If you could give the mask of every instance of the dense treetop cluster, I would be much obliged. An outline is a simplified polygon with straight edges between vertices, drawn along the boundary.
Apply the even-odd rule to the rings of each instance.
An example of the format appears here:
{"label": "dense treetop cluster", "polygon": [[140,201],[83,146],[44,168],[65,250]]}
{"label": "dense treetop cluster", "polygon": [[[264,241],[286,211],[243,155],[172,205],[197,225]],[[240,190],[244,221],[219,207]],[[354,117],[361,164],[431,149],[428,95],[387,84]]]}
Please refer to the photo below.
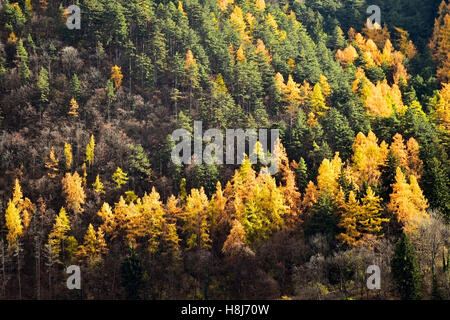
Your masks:
{"label": "dense treetop cluster", "polygon": [[[0,8],[0,298],[79,298],[78,293],[65,289],[64,268],[74,263],[83,266],[83,298],[306,298],[375,298],[365,287],[365,268],[376,261],[392,282],[377,294],[378,298],[448,297],[450,292],[449,255],[450,183],[450,5],[448,1],[365,1],[313,0],[309,1],[219,0],[152,1],[148,0],[82,0],[73,2],[81,7],[81,30],[70,30],[66,25],[70,1],[34,0],[1,1]],[[176,165],[171,160],[173,130],[183,128],[192,133],[194,120],[203,120],[203,128],[234,129],[280,129],[280,138],[270,152],[278,156],[280,172],[271,177],[261,164],[251,165],[247,158],[242,165]],[[366,8],[372,3],[381,6],[383,22],[374,29],[366,28]]]}

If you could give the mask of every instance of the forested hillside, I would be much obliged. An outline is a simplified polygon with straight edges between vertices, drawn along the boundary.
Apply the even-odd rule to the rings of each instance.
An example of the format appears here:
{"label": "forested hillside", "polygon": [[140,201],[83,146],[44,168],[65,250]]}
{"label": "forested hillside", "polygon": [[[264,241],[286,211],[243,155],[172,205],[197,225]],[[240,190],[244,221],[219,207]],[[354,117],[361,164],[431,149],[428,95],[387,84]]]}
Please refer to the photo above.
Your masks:
{"label": "forested hillside", "polygon": [[[450,299],[450,45],[450,4],[448,0],[293,0],[163,0],[89,0],[67,1],[41,0],[0,1],[0,299]],[[279,129],[280,139],[270,152],[278,156],[279,172],[271,177],[260,164],[251,164],[247,157],[242,165],[176,164],[170,156],[175,145],[171,132],[181,128],[193,133],[194,121],[203,121],[203,129]],[[66,267],[73,265],[81,266],[82,290],[68,290]],[[368,290],[366,269],[375,264],[381,269],[381,290]],[[65,23],[72,13],[66,9],[73,3],[81,8],[81,29],[70,29]],[[381,24],[374,29],[366,25],[368,6],[377,4],[381,9]]]}

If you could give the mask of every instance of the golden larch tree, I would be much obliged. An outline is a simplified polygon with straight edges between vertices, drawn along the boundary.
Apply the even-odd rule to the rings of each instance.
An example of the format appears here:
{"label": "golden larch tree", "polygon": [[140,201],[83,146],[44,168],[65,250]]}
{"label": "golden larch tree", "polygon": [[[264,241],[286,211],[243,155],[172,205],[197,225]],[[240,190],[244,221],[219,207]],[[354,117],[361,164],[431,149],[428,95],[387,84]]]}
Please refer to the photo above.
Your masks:
{"label": "golden larch tree", "polygon": [[86,163],[90,166],[92,166],[94,162],[95,152],[95,140],[94,135],[91,135],[90,140],[86,147],[86,152],[85,159]]}
{"label": "golden larch tree", "polygon": [[57,157],[55,156],[55,152],[53,147],[51,147],[51,148],[48,160],[45,162],[45,166],[48,170],[48,176],[51,178],[55,178],[57,175],[59,171],[58,164],[59,166],[59,161]]}
{"label": "golden larch tree", "polygon": [[352,168],[354,173],[354,179],[357,184],[361,188],[364,182],[366,182],[370,185],[377,185],[378,182],[381,175],[380,167],[384,165],[387,159],[388,153],[388,146],[384,141],[378,146],[378,139],[372,131],[369,131],[367,138],[361,131],[356,137],[353,146],[354,155],[352,156],[353,164]]}
{"label": "golden larch tree", "polygon": [[231,230],[222,248],[223,253],[228,256],[234,256],[239,255],[246,246],[246,235],[245,230],[241,223],[237,220],[234,220],[232,226]]}
{"label": "golden larch tree", "polygon": [[398,160],[400,164],[404,169],[408,168],[408,156],[405,144],[402,135],[398,133],[396,133],[393,138],[393,140],[390,146],[390,149],[395,156]]}
{"label": "golden larch tree", "polygon": [[355,195],[353,191],[350,191],[348,201],[344,205],[343,212],[340,217],[338,227],[342,228],[345,232],[340,233],[336,238],[343,243],[351,246],[355,246],[361,236],[361,234],[358,229],[358,219],[361,214],[362,210],[361,206]]}
{"label": "golden larch tree", "polygon": [[70,170],[72,165],[73,159],[72,148],[71,144],[67,143],[64,144],[64,149],[65,161],[66,169]]}
{"label": "golden larch tree", "polygon": [[97,194],[105,194],[104,186],[100,178],[99,174],[97,174],[96,179],[92,186],[93,186],[94,190]]}
{"label": "golden larch tree", "polygon": [[445,0],[441,2],[439,9],[439,14],[435,21],[434,29],[432,38],[430,43],[430,47],[433,57],[433,59],[438,68],[437,73],[438,80],[444,83],[448,83],[450,80],[450,21],[450,3]]}
{"label": "golden larch tree", "polygon": [[412,137],[407,141],[406,148],[406,149],[408,160],[408,175],[413,175],[418,179],[420,179],[422,175],[423,171],[423,162],[420,158],[420,147],[417,141],[417,140]]}
{"label": "golden larch tree", "polygon": [[74,116],[76,119],[79,115],[78,112],[79,106],[77,102],[73,97],[70,101],[70,105],[69,109],[68,114]]}
{"label": "golden larch tree", "polygon": [[114,183],[115,182],[117,186],[117,189],[120,189],[122,185],[126,184],[128,182],[128,178],[127,173],[123,171],[120,167],[117,167],[117,168],[112,177]]}
{"label": "golden larch tree", "polygon": [[6,228],[8,231],[6,237],[8,244],[8,248],[13,251],[17,248],[19,239],[23,233],[23,228],[19,209],[15,205],[12,200],[9,200],[7,208],[5,214],[5,218]]}
{"label": "golden larch tree", "polygon": [[105,241],[103,231],[98,227],[97,233],[92,225],[93,224],[89,224],[88,229],[84,237],[84,241],[82,245],[80,245],[76,254],[81,262],[85,262],[89,265],[93,265],[97,263],[102,261],[102,255],[107,252],[107,245]]}
{"label": "golden larch tree", "polygon": [[32,218],[32,214],[35,212],[36,208],[29,198],[24,198],[22,193],[20,184],[18,179],[15,179],[15,185],[14,187],[12,201],[13,203],[19,211],[24,229],[27,229],[29,225]]}
{"label": "golden larch tree", "polygon": [[413,176],[410,177],[411,185],[409,185],[401,169],[397,167],[396,172],[395,183],[392,185],[393,191],[390,197],[390,201],[388,205],[388,209],[397,219],[399,223],[401,223],[405,232],[414,232],[416,229],[421,219],[429,217],[426,211],[427,206],[428,206],[420,188],[417,183],[417,179]]}
{"label": "golden larch tree", "polygon": [[76,172],[73,174],[67,172],[65,176],[62,180],[63,191],[66,199],[67,208],[77,214],[83,212],[82,204],[84,204],[86,196],[82,184],[82,180],[78,173]]}
{"label": "golden larch tree", "polygon": [[187,243],[188,249],[199,248],[209,248],[211,244],[208,216],[208,199],[202,187],[200,190],[196,189],[192,189],[190,194],[187,198],[184,214],[184,231],[187,236]]}
{"label": "golden larch tree", "polygon": [[114,82],[115,88],[117,89],[121,86],[123,77],[123,75],[121,71],[121,67],[114,65],[111,69],[111,75],[110,79]]}
{"label": "golden larch tree", "polygon": [[48,238],[48,244],[51,248],[51,253],[54,259],[59,260],[64,250],[64,243],[68,236],[68,232],[71,231],[69,218],[67,217],[66,210],[62,207],[56,219]]}
{"label": "golden larch tree", "polygon": [[371,187],[367,187],[365,198],[362,198],[362,208],[363,214],[360,223],[362,230],[366,233],[366,237],[369,236],[374,239],[378,238],[383,236],[381,232],[382,230],[382,224],[389,222],[389,219],[383,218],[382,219],[381,214],[383,209],[381,204],[383,199],[375,194]]}

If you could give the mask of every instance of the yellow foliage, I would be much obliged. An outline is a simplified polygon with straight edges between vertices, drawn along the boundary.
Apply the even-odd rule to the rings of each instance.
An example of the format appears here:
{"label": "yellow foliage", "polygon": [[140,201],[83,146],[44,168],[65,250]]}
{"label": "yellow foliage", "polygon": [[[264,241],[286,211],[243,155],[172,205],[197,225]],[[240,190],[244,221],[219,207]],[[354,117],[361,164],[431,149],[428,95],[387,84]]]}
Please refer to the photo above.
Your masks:
{"label": "yellow foliage", "polygon": [[102,255],[107,252],[107,246],[104,237],[103,231],[99,227],[96,233],[92,224],[89,224],[88,229],[85,235],[83,244],[79,246],[77,253],[78,258],[82,262],[86,262],[90,265],[94,265],[102,260]]}
{"label": "yellow foliage", "polygon": [[70,102],[70,108],[68,113],[69,115],[73,115],[74,117],[78,117],[78,112],[79,106],[77,102],[73,97]]}
{"label": "yellow foliage", "polygon": [[403,226],[404,232],[414,232],[421,220],[429,217],[426,211],[428,204],[423,195],[422,191],[418,185],[417,180],[414,175],[410,176],[410,184],[408,184],[404,175],[400,168],[396,168],[396,172],[395,183],[392,185],[393,191],[390,197],[390,203],[388,204],[388,208],[391,212]]}
{"label": "yellow foliage", "polygon": [[222,11],[226,10],[229,5],[234,3],[234,0],[218,0],[218,5],[221,11],[222,9]]}
{"label": "yellow foliage", "polygon": [[190,70],[191,68],[195,68],[197,65],[196,59],[195,59],[193,54],[191,50],[189,49],[186,54],[185,63],[185,68],[186,70]]}
{"label": "yellow foliage", "polygon": [[363,133],[359,132],[353,145],[354,156],[353,154],[353,169],[355,181],[359,187],[362,187],[364,181],[371,185],[377,185],[380,177],[381,176],[380,167],[384,165],[386,161],[388,153],[388,146],[384,141],[378,146],[378,139],[372,131],[369,131],[367,138]]}
{"label": "yellow foliage", "polygon": [[313,182],[311,181],[310,180],[305,190],[305,193],[302,202],[302,208],[306,211],[314,205],[317,201],[319,196],[319,192],[317,188]]}
{"label": "yellow foliage", "polygon": [[7,207],[5,214],[5,219],[6,227],[8,231],[6,238],[8,242],[8,248],[13,251],[17,248],[19,239],[23,233],[23,228],[19,210],[14,203],[10,200]]}
{"label": "yellow foliage", "polygon": [[246,242],[246,233],[244,228],[238,220],[234,220],[232,226],[230,233],[227,238],[222,248],[223,253],[228,256],[233,256],[237,255],[242,252],[245,248]]}
{"label": "yellow foliage", "polygon": [[63,191],[65,195],[66,199],[67,208],[77,214],[82,212],[85,210],[80,206],[85,203],[86,196],[83,189],[82,184],[82,179],[76,171],[73,175],[70,173],[66,173],[65,177],[62,180]]}
{"label": "yellow foliage", "polygon": [[66,167],[69,171],[71,168],[73,159],[72,152],[72,148],[71,144],[65,142],[64,147],[65,161]]}
{"label": "yellow foliage", "polygon": [[14,32],[11,32],[7,40],[8,44],[9,43],[15,44],[17,42],[18,38],[15,34]]}
{"label": "yellow foliage", "polygon": [[100,179],[99,174],[97,174],[96,179],[92,186],[94,187],[94,191],[99,194],[105,194],[104,186]]}
{"label": "yellow foliage", "polygon": [[272,59],[264,43],[261,39],[258,39],[255,51],[257,53],[262,53],[266,58],[268,63],[270,63]]}
{"label": "yellow foliage", "polygon": [[266,7],[265,0],[255,0],[255,5],[257,10],[260,11],[264,11]]}
{"label": "yellow foliage", "polygon": [[236,61],[241,64],[245,63],[246,59],[245,53],[242,44],[238,49],[236,53]]}
{"label": "yellow foliage", "polygon": [[55,220],[52,230],[49,235],[48,244],[51,248],[51,254],[53,258],[57,260],[60,258],[62,251],[64,247],[64,242],[68,237],[67,233],[71,230],[70,223],[65,210],[63,206]]}
{"label": "yellow foliage", "polygon": [[54,149],[55,148],[51,147],[49,158],[49,160],[45,162],[45,167],[49,170],[48,175],[51,178],[55,178],[57,174],[59,171],[58,164],[59,166],[59,161],[55,155]]}
{"label": "yellow foliage", "polygon": [[94,162],[95,146],[95,142],[94,135],[91,135],[90,140],[90,141],[86,147],[86,154],[85,159],[86,163],[90,166],[92,166]]}
{"label": "yellow foliage", "polygon": [[343,165],[342,161],[339,156],[339,153],[336,153],[334,158],[330,161],[329,159],[324,159],[321,164],[318,171],[317,184],[318,182],[318,188],[321,193],[328,193],[329,195],[333,195],[337,193],[338,189],[338,180],[342,170]]}
{"label": "yellow foliage", "polygon": [[120,87],[122,83],[123,75],[121,71],[121,67],[114,65],[111,69],[111,80],[114,82],[115,86],[116,89]]}

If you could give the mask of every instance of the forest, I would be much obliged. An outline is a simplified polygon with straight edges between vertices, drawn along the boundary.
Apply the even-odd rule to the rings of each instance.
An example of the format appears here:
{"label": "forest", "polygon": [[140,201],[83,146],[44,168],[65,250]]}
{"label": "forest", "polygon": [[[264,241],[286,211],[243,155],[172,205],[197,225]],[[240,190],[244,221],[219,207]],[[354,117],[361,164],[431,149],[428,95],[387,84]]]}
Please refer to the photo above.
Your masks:
{"label": "forest", "polygon": [[[102,0],[0,0],[0,300],[52,300],[155,300],[184,299],[197,300],[260,299],[309,300],[445,300],[450,299],[450,0]],[[171,133],[182,128],[193,134],[195,121],[202,121],[204,129],[278,129],[280,138],[265,156],[276,155],[279,171],[271,176],[261,163],[252,164],[246,155],[241,164],[176,164],[170,156],[176,144]],[[80,266],[81,290],[68,288],[68,266]],[[382,284],[375,290],[367,288],[368,266],[378,266]],[[80,29],[67,27],[71,4],[80,8]],[[373,4],[381,8],[381,23],[369,26],[367,8]]]}

